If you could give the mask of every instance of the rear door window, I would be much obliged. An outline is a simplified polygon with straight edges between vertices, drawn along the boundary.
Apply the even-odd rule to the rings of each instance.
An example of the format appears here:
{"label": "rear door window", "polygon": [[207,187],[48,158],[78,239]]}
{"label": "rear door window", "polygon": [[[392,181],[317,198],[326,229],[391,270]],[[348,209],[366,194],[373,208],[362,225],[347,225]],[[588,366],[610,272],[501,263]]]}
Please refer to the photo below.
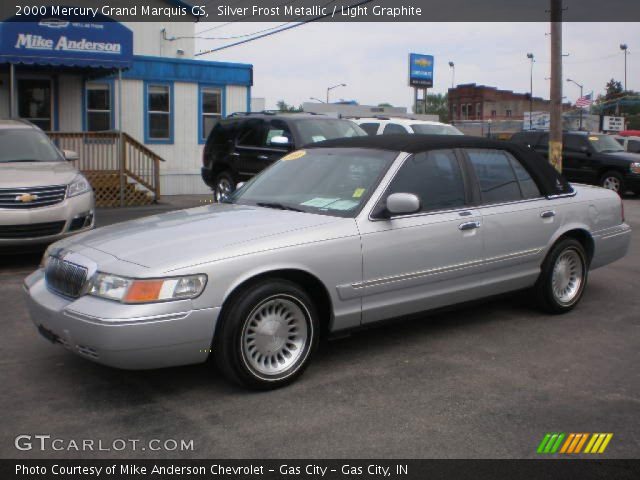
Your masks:
{"label": "rear door window", "polygon": [[582,135],[563,135],[563,150],[570,152],[579,152],[582,147],[586,147],[587,143],[586,136]]}
{"label": "rear door window", "polygon": [[367,134],[371,136],[375,136],[376,135],[379,128],[380,123],[363,123],[359,125]]}
{"label": "rear door window", "polygon": [[290,144],[293,144],[293,136],[289,127],[285,121],[276,119],[269,122],[266,137],[266,146],[275,146],[270,144],[273,137],[286,137],[289,141]]}
{"label": "rear door window", "polygon": [[627,147],[627,151],[633,153],[640,153],[640,140],[629,140],[628,143]]}
{"label": "rear door window", "polygon": [[483,149],[467,149],[466,152],[477,177],[481,193],[482,203],[487,204],[504,203],[523,199],[517,177],[507,152],[501,150]]}
{"label": "rear door window", "polygon": [[406,134],[408,133],[406,129],[402,126],[398,124],[392,123],[388,123],[387,126],[386,124],[382,133],[383,135],[394,134]]}
{"label": "rear door window", "polygon": [[421,212],[457,208],[465,205],[465,187],[461,169],[457,159],[452,150],[435,150],[414,155],[405,162],[393,180],[387,192],[388,195],[395,193],[411,193],[417,195],[421,201]]}
{"label": "rear door window", "polygon": [[255,147],[261,147],[265,145],[265,122],[261,119],[249,119],[242,123],[238,137],[238,146]]}

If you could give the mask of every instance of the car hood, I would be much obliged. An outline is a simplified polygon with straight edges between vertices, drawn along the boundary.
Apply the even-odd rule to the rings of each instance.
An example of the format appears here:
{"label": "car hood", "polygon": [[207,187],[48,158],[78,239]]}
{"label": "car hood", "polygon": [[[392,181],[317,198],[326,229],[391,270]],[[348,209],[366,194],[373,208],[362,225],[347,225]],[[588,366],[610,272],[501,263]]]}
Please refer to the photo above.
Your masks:
{"label": "car hood", "polygon": [[40,186],[59,185],[69,184],[78,173],[75,167],[67,162],[58,162],[0,163],[0,188],[23,188]]}
{"label": "car hood", "polygon": [[631,162],[640,162],[640,154],[636,153],[628,152],[604,152],[603,155],[614,157],[617,159],[624,160]]}
{"label": "car hood", "polygon": [[71,250],[80,250],[80,245],[106,253],[127,262],[161,271],[168,271],[230,257],[307,241],[296,237],[300,232],[328,224],[354,220],[306,213],[239,205],[227,205],[221,204],[163,213],[101,228],[82,234],[59,243]]}

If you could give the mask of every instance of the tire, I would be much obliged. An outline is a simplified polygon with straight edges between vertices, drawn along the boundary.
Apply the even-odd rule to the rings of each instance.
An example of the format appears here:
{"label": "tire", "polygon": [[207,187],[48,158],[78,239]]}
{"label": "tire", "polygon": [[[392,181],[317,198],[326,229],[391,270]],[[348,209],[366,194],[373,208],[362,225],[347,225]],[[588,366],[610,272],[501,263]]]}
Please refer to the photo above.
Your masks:
{"label": "tire", "polygon": [[600,181],[600,185],[604,188],[612,190],[622,196],[625,191],[624,179],[622,175],[618,172],[614,171],[607,171],[601,176]]}
{"label": "tire", "polygon": [[215,177],[213,190],[215,202],[219,203],[225,194],[229,194],[235,191],[235,181],[233,176],[230,171],[225,171],[220,173]]}
{"label": "tire", "polygon": [[588,263],[586,253],[582,245],[576,239],[566,238],[560,240],[553,246],[542,264],[541,272],[534,288],[538,306],[547,313],[560,314],[567,313],[575,307],[581,298],[588,279]]}
{"label": "tire", "polygon": [[225,306],[214,338],[213,347],[216,364],[226,378],[245,387],[258,390],[265,390],[279,388],[292,382],[302,374],[318,344],[319,332],[319,321],[316,307],[307,293],[295,283],[282,279],[268,279],[250,286],[230,300],[230,304]]}

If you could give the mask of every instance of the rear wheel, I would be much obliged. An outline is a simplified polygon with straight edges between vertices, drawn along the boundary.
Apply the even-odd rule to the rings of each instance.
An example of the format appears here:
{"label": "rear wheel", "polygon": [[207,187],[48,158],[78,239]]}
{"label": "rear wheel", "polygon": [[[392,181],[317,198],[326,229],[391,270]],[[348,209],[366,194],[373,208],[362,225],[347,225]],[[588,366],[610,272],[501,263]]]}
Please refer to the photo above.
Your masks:
{"label": "rear wheel", "polygon": [[612,190],[621,195],[624,193],[624,179],[622,175],[618,172],[614,171],[609,171],[602,175],[600,181],[600,185],[604,188]]}
{"label": "rear wheel", "polygon": [[588,264],[586,254],[582,245],[575,239],[567,238],[560,241],[554,245],[543,263],[540,276],[536,284],[535,288],[538,305],[545,311],[558,314],[565,313],[573,309],[580,299],[586,285],[588,273]]}
{"label": "rear wheel", "polygon": [[319,321],[316,309],[311,299],[305,291],[290,281],[279,279],[269,279],[252,286],[233,298],[227,306],[214,340],[214,352],[217,365],[227,378],[246,387],[257,389],[272,389],[286,385],[301,375],[318,343],[319,329]]}
{"label": "rear wheel", "polygon": [[235,190],[235,186],[234,179],[232,175],[229,171],[225,171],[220,173],[215,177],[214,184],[214,198],[218,203]]}

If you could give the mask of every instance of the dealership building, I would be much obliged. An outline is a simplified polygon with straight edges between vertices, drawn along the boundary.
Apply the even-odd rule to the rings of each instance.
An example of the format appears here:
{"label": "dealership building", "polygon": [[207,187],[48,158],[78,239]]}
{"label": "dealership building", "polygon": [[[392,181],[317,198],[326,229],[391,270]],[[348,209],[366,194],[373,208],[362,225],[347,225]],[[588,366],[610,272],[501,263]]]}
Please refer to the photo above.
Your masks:
{"label": "dealership building", "polygon": [[[47,132],[60,147],[78,151],[80,155],[79,167],[86,172],[95,189],[116,179],[141,198],[153,199],[160,195],[205,193],[209,190],[200,178],[201,154],[208,132],[217,119],[235,112],[249,112],[253,79],[252,65],[194,59],[196,18],[188,22],[117,22],[105,17],[85,21],[46,17],[33,22],[19,22],[9,18],[0,23],[0,117],[20,117],[29,120]],[[186,5],[181,0],[147,2],[159,5]]]}

